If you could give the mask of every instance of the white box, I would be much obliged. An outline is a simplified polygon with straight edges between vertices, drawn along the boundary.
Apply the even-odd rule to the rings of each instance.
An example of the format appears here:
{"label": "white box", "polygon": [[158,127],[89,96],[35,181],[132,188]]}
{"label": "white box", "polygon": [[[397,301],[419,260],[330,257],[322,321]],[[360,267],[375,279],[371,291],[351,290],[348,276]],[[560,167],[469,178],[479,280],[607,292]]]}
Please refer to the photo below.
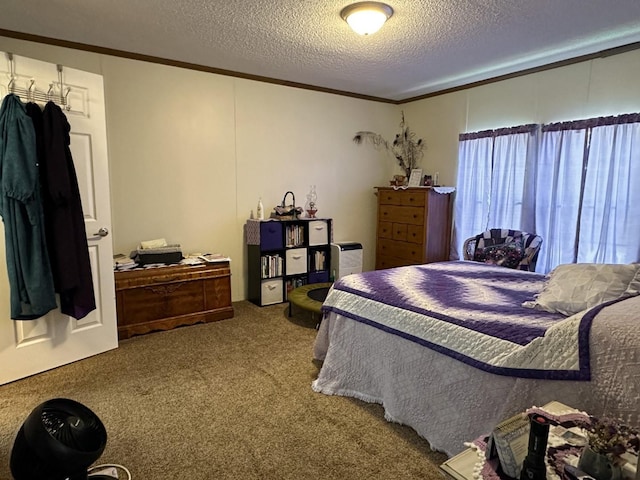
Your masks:
{"label": "white box", "polygon": [[307,272],[307,249],[305,248],[286,249],[285,256],[285,273],[287,276],[291,275],[302,274]]}
{"label": "white box", "polygon": [[326,245],[329,243],[329,228],[327,220],[314,220],[309,222],[308,229],[309,227],[309,246]]}
{"label": "white box", "polygon": [[362,272],[363,255],[362,244],[353,242],[340,242],[331,244],[331,274],[335,280],[350,274]]}
{"label": "white box", "polygon": [[283,303],[283,283],[282,278],[277,278],[275,279],[263,280],[261,284],[261,305],[267,305],[279,303]]}

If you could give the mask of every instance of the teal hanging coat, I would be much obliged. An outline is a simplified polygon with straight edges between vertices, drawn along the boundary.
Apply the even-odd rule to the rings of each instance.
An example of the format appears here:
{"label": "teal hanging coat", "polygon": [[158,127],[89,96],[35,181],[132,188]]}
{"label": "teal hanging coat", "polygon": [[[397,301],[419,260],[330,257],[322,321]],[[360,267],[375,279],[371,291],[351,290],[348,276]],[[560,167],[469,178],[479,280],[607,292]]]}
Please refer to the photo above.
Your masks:
{"label": "teal hanging coat", "polygon": [[42,204],[40,198],[35,133],[32,120],[27,114],[25,106],[16,95],[10,94],[5,97],[0,108],[0,214],[4,223],[6,248],[6,257],[10,288],[11,318],[15,320],[26,320],[38,318],[57,307],[52,274],[45,240]]}

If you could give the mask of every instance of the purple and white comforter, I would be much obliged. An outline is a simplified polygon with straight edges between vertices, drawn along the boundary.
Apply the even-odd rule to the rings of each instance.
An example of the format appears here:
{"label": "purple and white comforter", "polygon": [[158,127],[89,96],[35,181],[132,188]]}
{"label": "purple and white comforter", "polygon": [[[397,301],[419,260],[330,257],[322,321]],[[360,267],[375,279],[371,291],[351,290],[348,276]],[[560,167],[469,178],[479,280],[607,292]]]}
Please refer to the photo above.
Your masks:
{"label": "purple and white comforter", "polygon": [[520,305],[542,290],[546,277],[538,274],[477,263],[459,261],[404,267],[346,276],[335,283],[323,306],[324,313],[332,312],[401,337],[490,373],[525,378],[580,380],[590,380],[589,333],[592,320],[602,306],[568,317],[558,314],[525,308]]}
{"label": "purple and white comforter", "polygon": [[[542,288],[544,276],[467,262],[435,264],[354,275],[338,280],[328,297],[324,317],[314,344],[313,357],[324,362],[311,388],[318,393],[350,397],[383,405],[386,420],[410,426],[436,449],[453,456],[465,448],[464,443],[487,433],[500,421],[533,406],[540,406],[555,400],[597,416],[616,418],[629,425],[640,428],[640,295],[591,310],[592,319],[579,316],[566,318],[523,308],[518,313],[509,309],[523,298],[529,299]],[[486,324],[487,318],[494,318],[502,326],[497,329]],[[535,375],[555,377],[559,379],[534,378]],[[415,285],[419,285],[419,294],[412,294]],[[373,293],[376,285],[383,292]],[[440,298],[433,298],[437,288]]]}

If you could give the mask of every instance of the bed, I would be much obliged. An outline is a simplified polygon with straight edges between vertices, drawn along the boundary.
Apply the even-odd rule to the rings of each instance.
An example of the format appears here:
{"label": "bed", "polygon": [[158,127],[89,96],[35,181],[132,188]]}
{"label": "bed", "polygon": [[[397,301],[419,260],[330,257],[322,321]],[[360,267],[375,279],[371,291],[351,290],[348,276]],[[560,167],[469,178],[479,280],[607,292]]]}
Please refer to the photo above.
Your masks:
{"label": "bed", "polygon": [[435,449],[452,456],[463,450],[466,443],[487,432],[501,420],[527,408],[556,400],[596,415],[614,416],[633,426],[640,427],[640,287],[640,265],[621,266],[624,276],[611,280],[610,273],[595,266],[586,274],[572,266],[548,276],[473,262],[457,261],[395,268],[350,275],[336,281],[323,304],[323,317],[314,346],[314,358],[324,362],[311,388],[320,393],[352,397],[383,405],[386,420],[410,426]]}

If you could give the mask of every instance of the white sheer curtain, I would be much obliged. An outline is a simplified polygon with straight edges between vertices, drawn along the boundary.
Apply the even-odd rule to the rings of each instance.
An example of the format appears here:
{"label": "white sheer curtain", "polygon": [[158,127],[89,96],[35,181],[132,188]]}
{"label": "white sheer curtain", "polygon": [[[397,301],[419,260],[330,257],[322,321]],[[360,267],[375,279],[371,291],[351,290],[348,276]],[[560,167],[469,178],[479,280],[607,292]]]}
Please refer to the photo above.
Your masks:
{"label": "white sheer curtain", "polygon": [[627,263],[640,261],[640,188],[635,184],[640,177],[640,113],[545,125],[537,143],[537,127],[532,125],[460,135],[459,166],[454,215],[454,233],[451,259],[463,258],[462,247],[464,240],[489,228],[511,228],[538,234],[544,239],[535,270],[545,274],[560,264],[577,262],[600,263]]}
{"label": "white sheer curtain", "polygon": [[559,130],[543,131],[538,159],[535,198],[535,210],[536,220],[535,233],[543,237],[543,243],[539,254],[536,271],[546,273],[559,264],[576,262],[576,249],[578,217],[582,185],[583,162],[587,129],[579,130]]}
{"label": "white sheer curtain", "polygon": [[456,187],[456,195],[454,205],[452,245],[450,258],[455,260],[463,258],[462,246],[466,239],[485,230],[488,223],[489,211],[489,203],[491,191],[491,168],[493,153],[493,139],[490,135],[478,138],[471,138],[461,139],[459,143],[458,168]]}
{"label": "white sheer curtain", "polygon": [[640,123],[627,123],[592,127],[580,221],[577,261],[596,263],[627,263],[640,261],[640,187],[636,184],[640,178]]}
{"label": "white sheer curtain", "polygon": [[534,162],[534,158],[537,126],[532,125],[527,126],[461,135],[459,146],[459,157],[456,196],[454,206],[454,222],[451,259],[463,259],[463,241],[490,228],[520,229],[523,224],[523,209],[527,203],[526,172]]}
{"label": "white sheer curtain", "polygon": [[517,133],[508,135],[500,135],[495,138],[494,149],[488,228],[502,228],[518,230],[522,228],[522,221],[525,187],[525,173],[528,161],[529,143],[534,140],[530,133]]}

